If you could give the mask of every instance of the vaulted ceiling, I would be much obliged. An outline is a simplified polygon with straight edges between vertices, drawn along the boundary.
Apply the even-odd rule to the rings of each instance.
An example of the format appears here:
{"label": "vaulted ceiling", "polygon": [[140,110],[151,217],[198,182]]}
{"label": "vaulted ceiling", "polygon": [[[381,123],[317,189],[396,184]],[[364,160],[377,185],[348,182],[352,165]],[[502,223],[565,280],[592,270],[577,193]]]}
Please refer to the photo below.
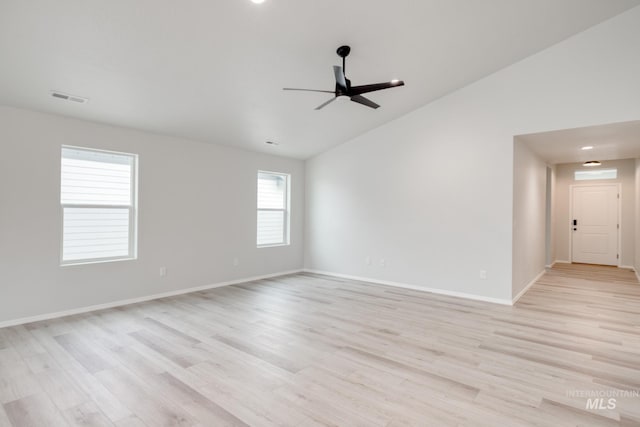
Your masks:
{"label": "vaulted ceiling", "polygon": [[[305,159],[382,124],[639,4],[640,0],[267,0],[259,6],[248,0],[115,0],[3,0],[0,5],[0,103],[9,105],[220,144]],[[333,90],[334,80],[331,66],[341,63],[334,50],[344,43],[353,47],[347,63],[347,75],[355,85],[402,78],[407,83],[404,87],[373,93],[369,97],[383,107],[374,110],[349,102],[337,102],[318,112],[313,109],[331,96],[327,94],[281,91],[284,86]],[[91,99],[84,105],[51,97],[52,89]],[[280,143],[276,146],[264,144],[267,140]]]}

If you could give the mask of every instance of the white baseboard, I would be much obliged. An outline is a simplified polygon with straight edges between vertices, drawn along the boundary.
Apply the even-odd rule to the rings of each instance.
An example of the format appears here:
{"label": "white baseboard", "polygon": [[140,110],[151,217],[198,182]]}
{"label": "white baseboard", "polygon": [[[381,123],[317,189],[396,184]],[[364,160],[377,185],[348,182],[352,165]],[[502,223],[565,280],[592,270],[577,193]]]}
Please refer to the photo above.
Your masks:
{"label": "white baseboard", "polygon": [[[550,265],[546,265],[547,268],[551,268],[556,264],[569,264],[573,263],[570,261],[560,260],[556,260]],[[637,269],[633,266],[623,265],[619,265],[618,268],[629,269],[633,270],[637,272]]]}
{"label": "white baseboard", "polygon": [[324,275],[372,283],[382,285],[395,287],[431,293],[462,298],[505,305],[512,305],[511,301],[506,299],[502,299],[471,294],[460,292],[425,287],[403,283],[369,278],[317,270],[309,269],[305,269],[304,272]]}
{"label": "white baseboard", "polygon": [[549,264],[545,265],[545,268],[552,268],[557,264],[571,264],[571,261],[557,260],[556,260]]}
{"label": "white baseboard", "polygon": [[299,273],[305,270],[299,269],[294,270],[238,279],[197,287],[188,288],[140,297],[84,307],[39,315],[11,320],[0,322],[0,328],[15,326],[23,324],[46,320],[95,311],[129,305],[163,298],[185,294],[227,286],[291,274]]}
{"label": "white baseboard", "polygon": [[557,264],[569,264],[573,263],[570,261],[560,260],[556,260],[549,264],[545,265],[545,268],[552,268]]}
{"label": "white baseboard", "polygon": [[525,286],[514,298],[513,296],[512,305],[513,305],[528,291],[530,287],[534,285],[546,272],[546,269],[543,269],[540,273]]}

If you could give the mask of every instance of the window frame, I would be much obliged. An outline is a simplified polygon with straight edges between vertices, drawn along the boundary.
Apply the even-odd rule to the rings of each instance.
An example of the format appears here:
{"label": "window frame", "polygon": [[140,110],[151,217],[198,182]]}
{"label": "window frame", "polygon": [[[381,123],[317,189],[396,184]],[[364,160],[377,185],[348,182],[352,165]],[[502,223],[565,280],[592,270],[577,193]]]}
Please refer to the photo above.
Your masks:
{"label": "window frame", "polygon": [[[139,158],[138,154],[99,149],[67,145],[62,145],[60,152],[60,171],[59,175],[60,181],[59,185],[60,197],[60,265],[62,267],[80,265],[136,260],[138,255],[137,253],[138,245],[137,238],[138,212],[138,166]],[[131,197],[129,205],[113,204],[92,204],[70,203],[62,203],[62,162],[64,149],[69,149],[89,152],[110,154],[129,157],[132,159],[131,166],[130,193]],[[65,208],[100,209],[127,209],[129,216],[129,239],[128,252],[126,256],[108,257],[89,258],[77,260],[64,260],[64,230]]]}
{"label": "window frame", "polygon": [[[256,247],[259,249],[264,248],[286,246],[290,246],[290,202],[291,180],[291,174],[264,170],[258,170],[256,174],[256,221],[255,219],[256,229],[255,237],[256,239]],[[268,174],[283,177],[285,181],[284,202],[284,208],[261,208],[258,206],[259,194],[258,182],[260,174]],[[260,211],[269,212],[283,212],[283,240],[281,243],[257,244],[258,232],[258,215]]]}
{"label": "window frame", "polygon": [[[587,169],[578,169],[574,170],[573,180],[577,182],[590,181],[610,181],[619,179],[617,167],[603,167],[605,168]],[[595,175],[596,172],[604,173],[605,172],[611,172],[613,171],[616,177],[601,177],[601,176],[590,178],[588,174],[590,173]],[[578,178],[578,174],[585,174],[584,178]]]}

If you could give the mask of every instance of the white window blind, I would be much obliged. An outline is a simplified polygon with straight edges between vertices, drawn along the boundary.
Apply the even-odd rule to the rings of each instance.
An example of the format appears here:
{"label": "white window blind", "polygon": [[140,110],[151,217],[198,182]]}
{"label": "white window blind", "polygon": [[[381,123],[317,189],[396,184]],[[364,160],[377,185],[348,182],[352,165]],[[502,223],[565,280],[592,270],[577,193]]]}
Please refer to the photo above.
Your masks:
{"label": "white window blind", "polygon": [[286,174],[259,171],[257,178],[257,247],[283,245],[289,244],[289,186],[290,176]]}
{"label": "white window blind", "polygon": [[132,154],[116,153],[72,147],[62,147],[61,165],[61,202],[63,221],[62,254],[62,264],[69,264],[134,258],[135,254],[136,182],[135,184],[137,156]]}

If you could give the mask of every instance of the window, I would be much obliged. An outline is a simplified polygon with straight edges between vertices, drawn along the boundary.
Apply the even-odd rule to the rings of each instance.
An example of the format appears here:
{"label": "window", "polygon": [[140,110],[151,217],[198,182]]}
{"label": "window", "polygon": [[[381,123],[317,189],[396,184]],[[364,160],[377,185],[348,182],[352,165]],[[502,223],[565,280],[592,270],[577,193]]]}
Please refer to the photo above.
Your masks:
{"label": "window", "polygon": [[579,170],[575,171],[574,179],[577,181],[586,180],[596,180],[617,179],[617,169],[600,169],[598,170]]}
{"label": "window", "polygon": [[63,224],[61,261],[62,265],[128,259],[136,258],[136,175],[137,155],[63,146],[61,160],[61,203]]}
{"label": "window", "polygon": [[283,245],[289,245],[289,187],[290,175],[278,173],[259,171],[257,177],[257,246],[261,247]]}

